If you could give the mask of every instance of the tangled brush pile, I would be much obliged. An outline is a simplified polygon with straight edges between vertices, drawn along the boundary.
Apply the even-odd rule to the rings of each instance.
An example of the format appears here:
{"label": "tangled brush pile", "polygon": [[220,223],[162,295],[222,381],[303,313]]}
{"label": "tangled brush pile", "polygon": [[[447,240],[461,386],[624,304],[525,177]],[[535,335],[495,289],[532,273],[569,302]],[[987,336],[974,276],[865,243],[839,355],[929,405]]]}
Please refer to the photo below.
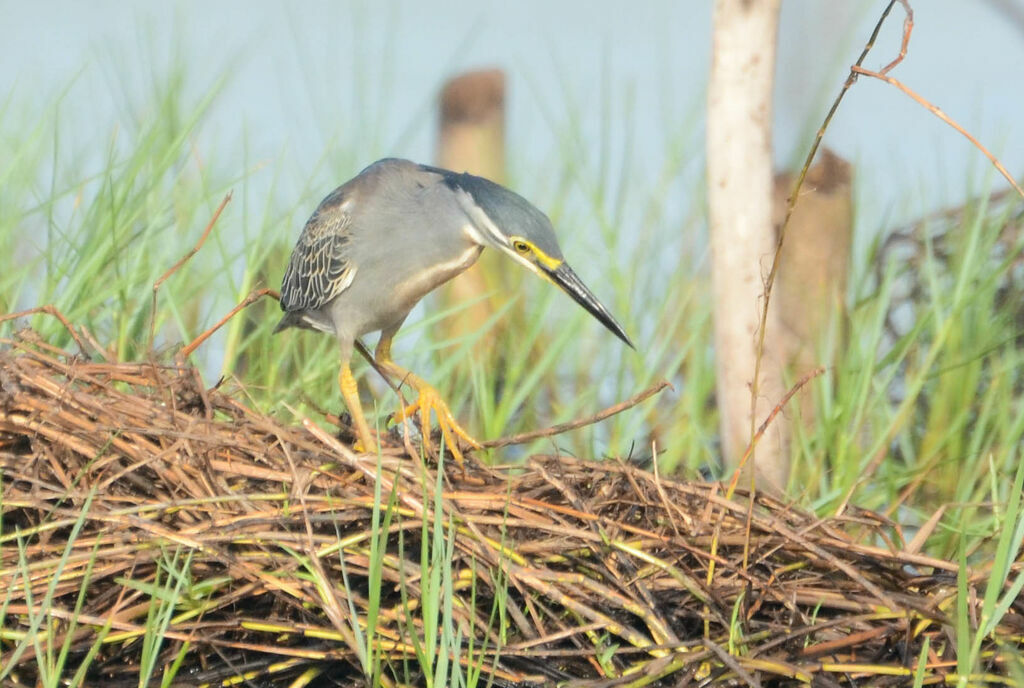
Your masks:
{"label": "tangled brush pile", "polygon": [[[539,455],[517,468],[472,467],[469,472],[408,456],[400,449],[360,456],[311,422],[291,428],[214,389],[204,389],[196,370],[184,365],[90,362],[50,347],[26,332],[0,349],[0,462],[2,497],[0,532],[0,681],[9,686],[34,685],[54,669],[85,685],[173,685],[699,685],[904,685],[955,682],[956,660],[950,617],[958,603],[980,608],[984,575],[969,578],[967,599],[958,596],[957,564],[906,551],[897,526],[875,515],[851,510],[841,519],[819,519],[762,495],[725,497],[719,484],[676,482],[619,462]],[[981,649],[988,672],[970,680],[1001,683],[1007,647],[1020,653],[1024,607],[1018,599]]]}

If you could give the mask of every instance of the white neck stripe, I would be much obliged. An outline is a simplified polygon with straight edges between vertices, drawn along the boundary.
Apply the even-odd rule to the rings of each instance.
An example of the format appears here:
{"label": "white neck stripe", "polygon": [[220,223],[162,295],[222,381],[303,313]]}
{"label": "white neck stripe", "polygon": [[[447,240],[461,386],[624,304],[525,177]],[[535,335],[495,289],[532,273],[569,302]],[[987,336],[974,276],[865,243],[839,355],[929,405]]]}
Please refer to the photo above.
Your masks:
{"label": "white neck stripe", "polygon": [[[481,245],[491,244],[507,248],[509,242],[505,236],[494,224],[487,214],[475,202],[470,194],[462,189],[456,189],[455,193],[457,201],[469,219],[473,229],[467,230],[467,234]],[[480,232],[481,228],[488,235],[487,240]]]}

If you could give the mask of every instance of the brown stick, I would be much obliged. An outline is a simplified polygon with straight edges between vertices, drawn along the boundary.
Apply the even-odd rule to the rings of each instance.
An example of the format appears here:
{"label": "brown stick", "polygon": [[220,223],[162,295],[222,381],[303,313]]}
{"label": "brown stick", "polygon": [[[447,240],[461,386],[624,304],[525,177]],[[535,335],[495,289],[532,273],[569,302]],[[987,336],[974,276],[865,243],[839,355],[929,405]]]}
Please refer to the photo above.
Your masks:
{"label": "brown stick", "polygon": [[[793,396],[811,380],[825,372],[826,367],[820,367],[811,371],[798,381],[786,394],[762,423],[752,438],[733,475],[726,491],[726,499],[732,499],[742,472],[758,441],[781,410],[786,406]],[[743,568],[746,569],[749,550],[750,529],[752,521],[754,499],[748,502],[746,541],[744,545],[743,562]],[[712,557],[717,553],[721,524],[719,519],[714,532],[711,549]],[[713,579],[715,568],[715,561],[709,562],[707,579],[709,586]]]}
{"label": "brown stick", "polygon": [[673,386],[668,382],[663,380],[624,401],[609,407],[589,417],[555,425],[545,429],[531,431],[492,440],[482,442],[483,448],[496,448],[525,443],[539,438],[553,436],[596,423],[630,408],[642,402],[666,388]]}
{"label": "brown stick", "polygon": [[200,345],[239,312],[264,296],[269,296],[277,300],[281,299],[279,293],[275,290],[267,288],[262,288],[253,291],[247,296],[213,326],[202,333],[189,344],[180,351],[181,355],[187,357]]}
{"label": "brown stick", "polygon": [[149,350],[152,350],[155,334],[155,324],[157,301],[157,293],[161,285],[175,272],[179,269],[199,251],[207,239],[223,210],[232,197],[233,192],[229,191],[216,209],[198,241],[183,257],[154,282],[152,289],[152,299],[150,321]]}
{"label": "brown stick", "polygon": [[757,442],[777,416],[797,392],[813,379],[821,375],[826,371],[826,367],[818,367],[808,373],[789,389],[785,395],[769,414],[759,427],[747,448],[730,482],[726,497],[731,499],[737,485],[740,474],[746,462],[752,454]]}
{"label": "brown stick", "polygon": [[32,308],[18,312],[6,314],[0,316],[0,323],[30,315],[42,313],[50,315],[58,319],[67,330],[81,351],[85,353],[86,349],[83,342],[67,318],[52,304]]}
{"label": "brown stick", "polygon": [[972,135],[940,109],[918,94],[897,79],[887,76],[884,72],[875,72],[855,65],[850,69],[855,73],[879,79],[899,89],[944,122],[953,128],[963,136],[990,160],[994,166],[1024,199],[1024,191],[997,158]]}
{"label": "brown stick", "polygon": [[914,14],[908,0],[899,0],[905,11],[904,27],[900,52],[892,61],[881,70],[880,74],[886,74],[902,62],[907,53],[909,41],[914,24]]}

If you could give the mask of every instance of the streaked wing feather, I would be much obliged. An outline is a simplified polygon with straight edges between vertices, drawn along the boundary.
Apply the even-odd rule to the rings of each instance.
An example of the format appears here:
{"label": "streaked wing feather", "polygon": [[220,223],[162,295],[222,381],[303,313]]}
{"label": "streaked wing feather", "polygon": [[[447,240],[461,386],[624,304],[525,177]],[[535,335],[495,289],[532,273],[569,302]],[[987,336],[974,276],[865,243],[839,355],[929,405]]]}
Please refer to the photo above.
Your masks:
{"label": "streaked wing feather", "polygon": [[282,284],[281,295],[281,306],[286,311],[314,310],[321,308],[339,295],[351,284],[356,268],[347,255],[352,217],[345,201],[333,193],[318,208],[307,222],[291,256]]}

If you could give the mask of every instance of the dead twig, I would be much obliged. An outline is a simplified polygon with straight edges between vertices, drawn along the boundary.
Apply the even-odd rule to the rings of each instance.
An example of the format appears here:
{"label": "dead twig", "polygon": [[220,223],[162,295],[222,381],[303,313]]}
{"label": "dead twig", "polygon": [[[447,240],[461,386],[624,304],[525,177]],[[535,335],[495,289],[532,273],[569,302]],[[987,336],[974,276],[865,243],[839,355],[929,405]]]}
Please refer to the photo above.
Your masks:
{"label": "dead twig", "polygon": [[854,73],[878,79],[897,88],[914,100],[963,136],[986,157],[1023,199],[1024,191],[1000,161],[970,133],[943,111],[900,81],[885,74],[885,71],[879,72],[872,71],[856,65],[851,68]]}
{"label": "dead twig", "polygon": [[901,46],[899,53],[892,61],[881,70],[881,74],[886,74],[903,61],[907,53],[910,38],[914,24],[914,14],[908,0],[899,0],[904,9],[905,13],[904,23]]}
{"label": "dead twig", "polygon": [[794,384],[772,410],[759,427],[744,453],[733,475],[726,493],[727,497],[731,497],[737,486],[740,474],[751,455],[757,442],[763,435],[773,421],[789,402],[796,393],[812,380],[826,372],[826,367],[819,367],[810,371]]}
{"label": "dead twig", "polygon": [[223,210],[232,197],[232,193],[230,190],[218,206],[199,239],[193,247],[185,255],[154,282],[152,289],[152,297],[148,349],[152,350],[155,337],[155,326],[157,307],[157,294],[160,286],[198,252],[206,241]]}
{"label": "dead twig", "polygon": [[591,416],[564,423],[559,424],[540,430],[530,431],[492,440],[482,442],[483,448],[497,448],[525,443],[540,438],[554,436],[599,422],[635,406],[668,387],[673,386],[668,382],[663,380],[624,401],[611,406]]}
{"label": "dead twig", "polygon": [[86,348],[82,340],[68,319],[54,305],[49,304],[37,307],[18,312],[6,314],[0,316],[0,323],[36,314],[46,314],[58,319],[68,332],[82,353],[86,352]]}
{"label": "dead twig", "polygon": [[[726,492],[726,499],[732,499],[738,484],[741,473],[760,437],[764,434],[771,423],[797,392],[813,379],[825,372],[825,367],[820,367],[809,372],[788,390],[786,394],[762,423],[751,440],[737,468],[734,472]],[[721,518],[716,523],[710,549],[712,559],[709,563],[707,577],[709,587],[713,580],[715,573],[715,562],[713,557],[717,554],[719,538],[721,531]],[[748,506],[746,534],[748,538],[748,544],[744,546],[743,568],[746,569],[749,553],[749,539],[753,505],[752,499]]]}
{"label": "dead twig", "polygon": [[268,296],[276,300],[280,299],[279,293],[275,290],[268,288],[260,288],[253,291],[215,324],[202,333],[180,351],[180,355],[187,358],[199,346],[238,313],[264,296]]}
{"label": "dead twig", "polygon": [[[751,386],[752,399],[757,398],[761,366],[763,357],[769,308],[773,289],[780,263],[780,258],[788,226],[805,180],[823,139],[825,133],[846,94],[856,81],[857,75],[855,68],[860,67],[874,46],[881,29],[896,3],[900,2],[907,11],[911,11],[908,0],[890,0],[875,26],[867,42],[826,115],[816,134],[802,168],[787,199],[786,213],[779,227],[775,250],[769,274],[765,280],[760,319],[757,334],[757,353],[754,374]],[[913,21],[904,24],[904,37],[900,56],[885,68],[890,69],[902,60],[909,42],[909,32],[913,26]],[[752,450],[756,445],[759,437],[756,432],[751,439]]]}

